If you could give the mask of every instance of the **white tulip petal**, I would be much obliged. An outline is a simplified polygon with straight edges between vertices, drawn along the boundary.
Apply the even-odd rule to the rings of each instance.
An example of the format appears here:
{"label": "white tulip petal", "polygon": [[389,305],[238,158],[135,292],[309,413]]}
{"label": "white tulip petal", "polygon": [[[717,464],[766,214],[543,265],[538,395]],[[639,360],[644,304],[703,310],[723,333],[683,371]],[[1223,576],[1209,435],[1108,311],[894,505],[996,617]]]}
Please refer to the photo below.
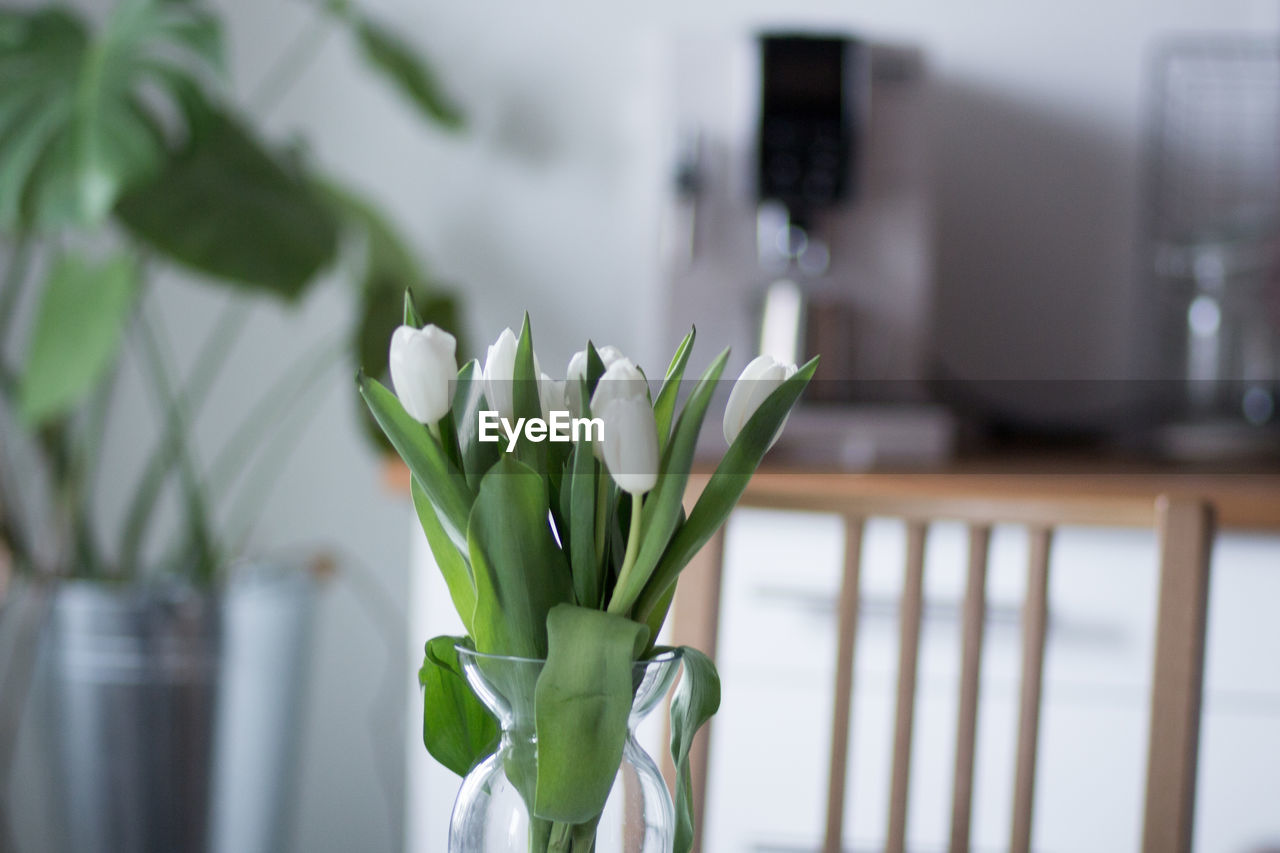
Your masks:
{"label": "white tulip petal", "polygon": [[[588,352],[584,349],[577,352],[571,357],[566,370],[567,387],[566,400],[569,410],[575,418],[583,415],[582,395],[580,381],[588,375]],[[604,346],[595,350],[606,371],[616,362],[626,360],[621,351],[614,346]]]}
{"label": "white tulip petal", "polygon": [[[731,446],[746,424],[764,402],[786,379],[795,374],[797,366],[784,364],[767,355],[760,355],[746,366],[731,391],[724,415],[723,427],[726,440]],[[786,422],[785,418],[771,441],[770,447],[776,442]]]}
{"label": "white tulip petal", "polygon": [[566,399],[566,382],[554,380],[545,373],[541,373],[539,383],[539,395],[543,419],[550,422],[552,412],[561,411],[568,411]]}
{"label": "white tulip petal", "polygon": [[602,419],[604,424],[602,455],[609,473],[620,488],[633,495],[643,495],[656,485],[659,461],[658,440],[655,416],[646,399],[636,396],[609,400],[598,414],[593,407],[593,415]]}
{"label": "white tulip petal", "polygon": [[518,340],[515,334],[510,328],[505,328],[495,343],[488,347],[483,371],[484,377],[485,395],[490,409],[498,412],[500,417],[514,419],[514,399],[513,380]]}
{"label": "white tulip petal", "polygon": [[450,409],[457,375],[456,340],[451,334],[433,325],[429,325],[420,330],[407,326],[399,326],[392,335],[389,356],[389,368],[393,387],[407,413],[422,424],[437,423]]}

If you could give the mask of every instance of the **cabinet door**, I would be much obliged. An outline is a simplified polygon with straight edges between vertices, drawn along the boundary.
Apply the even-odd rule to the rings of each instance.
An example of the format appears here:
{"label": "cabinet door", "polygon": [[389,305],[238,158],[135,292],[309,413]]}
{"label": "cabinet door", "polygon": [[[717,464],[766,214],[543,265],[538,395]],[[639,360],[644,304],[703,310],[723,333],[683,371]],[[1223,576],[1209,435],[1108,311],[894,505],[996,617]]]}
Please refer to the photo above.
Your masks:
{"label": "cabinet door", "polygon": [[[842,525],[832,516],[741,509],[729,524],[719,656],[724,689],[722,708],[714,723],[706,837],[708,850],[815,849],[823,826],[834,655],[834,608],[843,550]],[[1155,541],[1150,531],[1062,528],[1054,542],[1034,843],[1043,850],[1131,850],[1139,843],[1156,586]],[[1246,850],[1280,834],[1276,769],[1280,763],[1280,633],[1268,612],[1280,599],[1280,539],[1227,536],[1216,546],[1197,836],[1200,850]],[[873,518],[864,535],[862,602],[856,660],[845,848],[877,850],[884,841],[897,658],[897,611],[905,549],[902,523]],[[926,552],[926,602],[921,642],[908,837],[917,849],[944,849],[948,833],[966,545],[963,525],[942,523],[932,528]],[[975,848],[999,849],[1008,843],[1020,655],[1020,608],[1025,586],[1026,533],[1017,527],[996,527],[991,546],[972,830]]]}

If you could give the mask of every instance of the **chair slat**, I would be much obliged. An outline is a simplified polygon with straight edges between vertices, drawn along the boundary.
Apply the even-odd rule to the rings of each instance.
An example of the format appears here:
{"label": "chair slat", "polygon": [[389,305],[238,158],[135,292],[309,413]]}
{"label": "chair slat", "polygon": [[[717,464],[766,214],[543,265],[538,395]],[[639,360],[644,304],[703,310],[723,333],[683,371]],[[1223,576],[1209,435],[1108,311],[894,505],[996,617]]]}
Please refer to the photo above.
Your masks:
{"label": "chair slat", "polygon": [[969,849],[977,716],[985,613],[985,597],[991,527],[986,525],[974,525],[969,528],[969,550],[966,589],[963,607],[961,678],[954,771],[950,853],[966,853]]}
{"label": "chair slat", "polygon": [[1212,509],[1200,501],[1160,499],[1157,510],[1161,573],[1159,587],[1143,840],[1144,853],[1189,853],[1192,844],[1196,775],[1200,726],[1211,546],[1214,523]]}
{"label": "chair slat", "polygon": [[847,776],[847,765],[859,594],[863,520],[856,517],[845,517],[844,561],[837,615],[837,646],[826,830],[823,848],[824,853],[839,853],[842,844],[845,784]]}
{"label": "chair slat", "polygon": [[904,853],[905,841],[919,640],[923,601],[923,579],[925,542],[928,528],[924,521],[908,521],[907,526],[907,547],[906,570],[900,612],[899,668],[888,828],[886,846],[887,853]]}
{"label": "chair slat", "polygon": [[1022,663],[1019,720],[1014,789],[1013,820],[1010,847],[1011,853],[1028,853],[1030,848],[1045,641],[1048,622],[1048,577],[1052,530],[1043,526],[1030,529],[1027,590],[1023,609],[1022,628]]}

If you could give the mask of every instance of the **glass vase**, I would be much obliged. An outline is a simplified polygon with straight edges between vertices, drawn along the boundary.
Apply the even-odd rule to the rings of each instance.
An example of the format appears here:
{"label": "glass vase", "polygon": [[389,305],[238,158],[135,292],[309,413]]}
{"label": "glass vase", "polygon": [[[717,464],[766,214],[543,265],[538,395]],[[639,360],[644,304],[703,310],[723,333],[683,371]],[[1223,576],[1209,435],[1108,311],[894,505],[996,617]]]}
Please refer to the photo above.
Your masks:
{"label": "glass vase", "polygon": [[671,796],[653,759],[636,739],[636,727],[659,704],[673,682],[679,668],[679,656],[672,651],[633,665],[633,699],[621,764],[602,814],[595,822],[571,827],[532,817],[529,806],[536,772],[536,746],[534,689],[545,660],[486,655],[458,647],[459,661],[476,695],[497,716],[501,729],[500,748],[466,775],[455,802],[449,830],[449,853],[547,853],[670,853],[673,843],[675,820]]}

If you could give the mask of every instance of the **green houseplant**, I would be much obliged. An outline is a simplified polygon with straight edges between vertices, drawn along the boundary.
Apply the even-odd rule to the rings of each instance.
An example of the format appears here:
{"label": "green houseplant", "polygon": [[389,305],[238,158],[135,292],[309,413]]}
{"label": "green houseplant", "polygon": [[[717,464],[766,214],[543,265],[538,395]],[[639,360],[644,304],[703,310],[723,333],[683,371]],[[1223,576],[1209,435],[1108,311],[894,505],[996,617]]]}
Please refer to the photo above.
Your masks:
{"label": "green houseplant", "polygon": [[[390,363],[395,393],[361,373],[358,390],[411,472],[413,504],[467,634],[428,640],[422,670],[425,744],[435,759],[465,778],[453,811],[449,840],[451,853],[498,849],[584,852],[612,850],[689,853],[693,835],[688,753],[694,733],[719,707],[719,683],[712,661],[693,648],[665,649],[656,644],[682,570],[727,518],[817,368],[817,358],[798,369],[763,356],[750,363],[730,393],[723,426],[730,446],[687,516],[683,504],[699,433],[730,352],[724,350],[679,400],[695,337],[691,331],[675,354],[655,395],[641,369],[613,349],[588,345],[572,359],[562,383],[541,371],[527,315],[518,338],[509,328],[490,349],[484,365],[472,361],[458,370],[451,336],[421,322],[407,298],[405,323],[391,338]],[[632,728],[658,704],[682,664],[683,677],[671,707],[672,754],[678,774],[674,807],[655,766],[633,738]]]}
{"label": "green houseplant", "polygon": [[[456,328],[455,303],[433,281],[376,205],[315,167],[302,147],[268,143],[250,116],[264,117],[306,68],[320,41],[332,32],[353,40],[368,68],[402,95],[404,103],[437,128],[457,128],[462,116],[442,91],[430,66],[408,42],[354,4],[337,1],[309,7],[315,23],[283,50],[261,86],[240,105],[227,85],[222,22],[213,8],[195,0],[121,0],[96,21],[63,5],[0,9],[0,434],[0,624],[0,781],[7,781],[22,700],[32,675],[34,639],[43,624],[63,632],[72,596],[84,606],[143,616],[162,606],[189,621],[164,622],[163,628],[200,640],[199,654],[217,655],[221,640],[219,610],[228,567],[244,550],[243,528],[218,524],[216,508],[234,499],[250,518],[266,490],[258,479],[272,464],[255,462],[254,451],[288,434],[289,417],[345,349],[376,373],[386,372],[384,339],[399,321],[402,294],[409,288],[439,324]],[[349,280],[356,322],[282,372],[278,382],[244,413],[243,423],[203,468],[193,450],[193,426],[256,301],[299,302],[322,277]],[[124,351],[131,351],[158,406],[158,436],[137,475],[118,530],[104,532],[94,521],[94,492],[103,435]],[[182,273],[226,294],[184,376],[175,371],[173,345],[156,308],[169,272]],[[156,522],[169,488],[180,497],[175,523]],[[156,848],[195,849],[194,842],[142,834]],[[0,847],[6,847],[8,797],[0,795]],[[132,842],[108,838],[95,842],[126,851]],[[196,713],[191,725],[208,728],[207,713]]]}

